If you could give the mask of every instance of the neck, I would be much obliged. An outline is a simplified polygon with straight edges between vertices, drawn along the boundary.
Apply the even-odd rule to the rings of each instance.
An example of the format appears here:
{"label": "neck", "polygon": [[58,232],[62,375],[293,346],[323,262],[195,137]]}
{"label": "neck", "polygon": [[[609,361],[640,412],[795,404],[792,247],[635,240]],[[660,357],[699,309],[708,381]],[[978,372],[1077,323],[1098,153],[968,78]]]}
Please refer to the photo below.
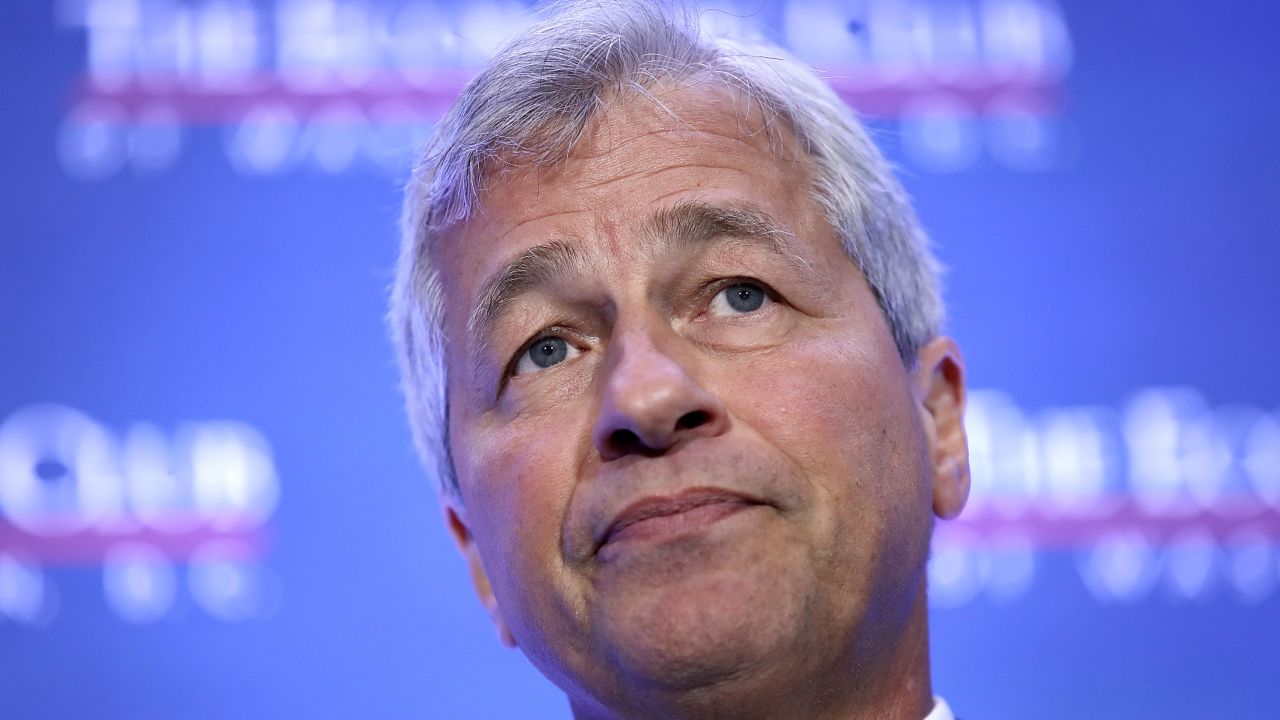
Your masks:
{"label": "neck", "polygon": [[704,687],[676,698],[648,699],[624,708],[607,708],[588,699],[570,697],[575,720],[603,720],[662,717],[678,720],[731,717],[745,720],[922,720],[933,707],[928,650],[927,605],[922,582],[905,618],[886,623],[891,630],[882,637],[869,637],[856,642],[836,662],[815,666],[815,657],[776,659],[759,671],[734,676],[712,687]]}

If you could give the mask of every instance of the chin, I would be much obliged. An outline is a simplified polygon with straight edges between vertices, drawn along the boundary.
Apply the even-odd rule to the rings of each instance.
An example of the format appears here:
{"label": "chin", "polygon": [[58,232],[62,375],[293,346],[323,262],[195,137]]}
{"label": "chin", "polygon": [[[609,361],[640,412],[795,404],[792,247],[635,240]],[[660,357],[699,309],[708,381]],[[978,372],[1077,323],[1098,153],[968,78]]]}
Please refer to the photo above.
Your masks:
{"label": "chin", "polygon": [[803,637],[804,595],[793,582],[771,575],[762,568],[760,572],[744,576],[741,571],[701,576],[636,593],[602,610],[598,627],[617,664],[617,670],[629,680],[628,684],[654,695],[653,701],[663,697],[701,699],[742,683],[749,687],[778,669],[779,659],[795,656],[797,639]]}

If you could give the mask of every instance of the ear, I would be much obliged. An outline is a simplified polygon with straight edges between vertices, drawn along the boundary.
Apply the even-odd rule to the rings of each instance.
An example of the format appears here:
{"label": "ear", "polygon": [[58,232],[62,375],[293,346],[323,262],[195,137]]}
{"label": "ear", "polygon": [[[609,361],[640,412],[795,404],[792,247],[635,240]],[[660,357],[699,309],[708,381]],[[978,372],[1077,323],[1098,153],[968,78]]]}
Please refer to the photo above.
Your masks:
{"label": "ear", "polygon": [[951,519],[959,515],[967,500],[970,487],[969,457],[963,419],[965,395],[963,360],[954,341],[946,337],[937,337],[919,351],[915,382],[915,390],[929,447],[931,460],[933,509],[938,518]]}
{"label": "ear", "polygon": [[467,563],[476,594],[488,612],[498,633],[500,641],[508,647],[516,648],[516,642],[503,616],[483,565],[478,548],[465,518],[465,513],[456,500],[442,498],[442,503],[445,510],[446,524],[450,533]]}

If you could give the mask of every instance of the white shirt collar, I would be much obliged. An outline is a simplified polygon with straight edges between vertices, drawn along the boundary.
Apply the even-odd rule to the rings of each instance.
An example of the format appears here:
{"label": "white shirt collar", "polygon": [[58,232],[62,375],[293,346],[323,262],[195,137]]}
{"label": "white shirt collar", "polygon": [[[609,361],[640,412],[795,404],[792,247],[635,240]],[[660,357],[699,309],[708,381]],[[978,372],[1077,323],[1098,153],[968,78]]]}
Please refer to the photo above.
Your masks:
{"label": "white shirt collar", "polygon": [[954,715],[945,701],[939,697],[934,697],[934,707],[923,720],[955,720]]}

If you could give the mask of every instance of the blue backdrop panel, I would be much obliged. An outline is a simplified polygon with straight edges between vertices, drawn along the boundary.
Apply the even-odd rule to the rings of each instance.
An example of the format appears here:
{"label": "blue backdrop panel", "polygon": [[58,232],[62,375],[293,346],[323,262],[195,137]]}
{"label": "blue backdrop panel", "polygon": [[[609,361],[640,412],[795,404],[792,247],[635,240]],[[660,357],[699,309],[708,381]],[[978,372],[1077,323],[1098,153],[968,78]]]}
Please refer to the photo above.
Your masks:
{"label": "blue backdrop panel", "polygon": [[[7,718],[446,717],[569,717],[562,695],[494,637],[442,525],[433,487],[413,455],[382,320],[395,252],[400,189],[415,147],[478,63],[530,17],[522,3],[386,0],[66,0],[4,4],[0,16],[6,98],[0,266],[0,715]],[[948,269],[949,329],[965,349],[974,390],[969,420],[975,475],[974,502],[959,521],[939,524],[930,571],[935,689],[967,718],[1273,718],[1280,703],[1280,448],[1280,282],[1280,165],[1277,12],[1271,3],[1057,3],[1046,0],[777,0],[705,4],[704,22],[760,31],[815,65],[868,121],[901,173]]]}

